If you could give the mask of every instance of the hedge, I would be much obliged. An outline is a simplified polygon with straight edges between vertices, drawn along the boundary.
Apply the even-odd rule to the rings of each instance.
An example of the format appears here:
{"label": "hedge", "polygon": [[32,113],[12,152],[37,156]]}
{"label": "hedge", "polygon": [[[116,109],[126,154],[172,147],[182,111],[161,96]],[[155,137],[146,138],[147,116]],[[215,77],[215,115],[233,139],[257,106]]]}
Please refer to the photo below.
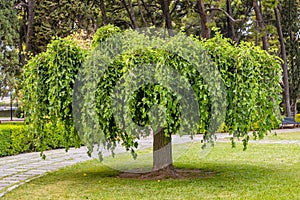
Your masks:
{"label": "hedge", "polygon": [[47,134],[45,136],[44,140],[47,144],[42,148],[36,144],[36,137],[34,133],[28,125],[20,124],[0,124],[0,157],[13,155],[27,152],[31,152],[42,151],[52,149],[63,148],[65,144],[62,134],[64,127],[60,125],[53,127],[50,123],[46,125],[46,130]]}

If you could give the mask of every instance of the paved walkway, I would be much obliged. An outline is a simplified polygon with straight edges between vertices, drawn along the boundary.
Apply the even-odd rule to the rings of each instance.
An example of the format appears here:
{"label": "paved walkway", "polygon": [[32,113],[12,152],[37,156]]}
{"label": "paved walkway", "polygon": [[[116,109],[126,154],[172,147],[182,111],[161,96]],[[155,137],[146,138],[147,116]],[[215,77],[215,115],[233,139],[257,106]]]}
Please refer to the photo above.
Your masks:
{"label": "paved walkway", "polygon": [[[93,159],[98,157],[95,150],[91,157],[87,156],[87,147],[82,147],[76,149],[72,148],[67,152],[63,149],[51,150],[45,152],[46,156],[46,160],[42,160],[38,152],[19,154],[19,155],[3,157],[0,158],[0,198],[4,196],[8,192],[27,182],[46,174],[48,172],[52,171],[81,162]],[[140,149],[147,148],[152,146],[152,138],[146,138],[148,139],[143,139],[139,146]],[[188,136],[180,137],[176,135],[173,139],[173,143],[185,143],[191,141]],[[280,143],[300,143],[299,141],[267,141],[261,140],[260,142],[265,143],[269,142]],[[300,127],[296,129],[285,129],[277,130],[276,133],[287,132],[293,132],[300,131]],[[224,138],[229,137],[228,134],[218,134],[217,136],[219,140],[224,140]],[[124,149],[121,147],[117,147],[115,151],[117,153],[124,152]],[[193,141],[201,141],[202,137],[196,135]],[[108,151],[103,152],[104,156],[110,155]]]}

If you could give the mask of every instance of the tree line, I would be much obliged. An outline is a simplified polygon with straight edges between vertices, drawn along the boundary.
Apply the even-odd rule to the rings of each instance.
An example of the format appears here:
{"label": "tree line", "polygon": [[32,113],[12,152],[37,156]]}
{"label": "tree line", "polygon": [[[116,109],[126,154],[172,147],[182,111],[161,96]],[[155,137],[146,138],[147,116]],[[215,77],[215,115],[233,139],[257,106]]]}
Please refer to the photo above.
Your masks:
{"label": "tree line", "polygon": [[4,95],[14,87],[18,87],[22,69],[32,55],[36,55],[46,50],[47,46],[54,37],[64,37],[83,30],[86,38],[90,38],[99,27],[112,23],[122,29],[132,28],[138,30],[144,27],[159,27],[166,28],[171,36],[174,31],[182,31],[188,34],[198,36],[203,39],[213,38],[217,30],[225,37],[230,38],[233,44],[239,44],[243,41],[251,41],[269,53],[282,57],[282,83],[285,115],[290,116],[296,112],[296,103],[300,96],[300,50],[299,46],[300,34],[300,4],[299,0],[194,0],[103,0],[23,0],[1,0],[0,11],[0,47],[1,51],[0,58],[0,95]]}

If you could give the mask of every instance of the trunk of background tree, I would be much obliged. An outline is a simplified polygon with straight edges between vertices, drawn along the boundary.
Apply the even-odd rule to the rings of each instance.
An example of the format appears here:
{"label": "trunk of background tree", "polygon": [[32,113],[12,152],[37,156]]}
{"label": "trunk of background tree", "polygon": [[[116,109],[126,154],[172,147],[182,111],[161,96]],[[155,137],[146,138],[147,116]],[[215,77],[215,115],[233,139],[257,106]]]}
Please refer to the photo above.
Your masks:
{"label": "trunk of background tree", "polygon": [[107,25],[108,24],[107,19],[105,7],[104,0],[100,0],[100,8],[102,19],[103,25]]}
{"label": "trunk of background tree", "polygon": [[200,18],[201,28],[201,37],[207,39],[211,38],[210,37],[211,30],[210,29],[208,26],[209,18],[207,14],[205,9],[204,2],[202,0],[198,0],[197,4],[198,6]]}
{"label": "trunk of background tree", "polygon": [[129,17],[131,22],[131,26],[135,29],[138,30],[138,27],[134,11],[133,7],[132,2],[131,0],[128,0],[129,8],[125,0],[123,0],[121,1],[126,10],[127,13]]}
{"label": "trunk of background tree", "polygon": [[147,12],[147,16],[150,17],[151,21],[153,26],[156,26],[156,22],[155,19],[148,6],[145,2],[144,0],[141,0],[142,4],[146,11]]}
{"label": "trunk of background tree", "polygon": [[135,14],[132,2],[131,0],[128,0],[130,11],[130,17],[132,20],[132,24],[133,22],[134,29],[138,30],[139,28],[137,23]]}
{"label": "trunk of background tree", "polygon": [[260,7],[260,5],[259,5],[257,0],[253,0],[253,7],[255,12],[256,18],[258,24],[259,30],[263,35],[262,37],[263,49],[267,51],[268,51],[270,45],[269,44],[268,38],[265,30],[265,26],[262,15]]}
{"label": "trunk of background tree", "polygon": [[172,157],[172,150],[171,135],[170,137],[166,137],[163,128],[159,128],[159,130],[154,134],[153,149],[153,171],[165,170],[170,171],[175,171],[174,169]]}
{"label": "trunk of background tree", "polygon": [[284,40],[281,23],[279,11],[280,10],[276,7],[274,10],[276,18],[276,25],[279,38],[280,42],[281,50],[281,56],[284,62],[283,65],[283,75],[284,89],[284,93],[285,111],[287,116],[290,117],[291,117],[292,113],[291,115],[290,97],[289,88],[288,72],[287,59],[286,50]]}
{"label": "trunk of background tree", "polygon": [[143,14],[141,3],[140,0],[137,0],[139,11],[141,18],[143,22],[144,27],[148,27],[148,24],[144,16],[144,12]]}
{"label": "trunk of background tree", "polygon": [[172,25],[171,17],[169,7],[169,0],[160,0],[161,7],[164,15],[166,26],[166,27],[168,30],[169,36],[174,36]]}
{"label": "trunk of background tree", "polygon": [[[235,41],[236,41],[235,29],[233,23],[233,21],[228,17],[227,16],[228,30],[228,37]],[[232,13],[231,0],[227,0],[226,2],[227,6],[227,13],[232,17],[233,14]]]}
{"label": "trunk of background tree", "polygon": [[35,0],[28,0],[28,17],[27,26],[26,41],[25,41],[26,46],[26,50],[25,50],[27,54],[31,49],[31,45],[30,40],[33,33],[33,28],[34,16],[34,12]]}

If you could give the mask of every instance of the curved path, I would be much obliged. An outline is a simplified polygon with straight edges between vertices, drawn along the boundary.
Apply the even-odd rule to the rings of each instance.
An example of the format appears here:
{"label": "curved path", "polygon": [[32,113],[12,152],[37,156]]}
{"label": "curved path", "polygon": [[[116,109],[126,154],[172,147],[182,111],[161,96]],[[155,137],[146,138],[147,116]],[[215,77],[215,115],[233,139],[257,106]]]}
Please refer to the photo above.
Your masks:
{"label": "curved path", "polygon": [[[45,160],[42,160],[39,152],[27,153],[17,155],[13,156],[1,157],[0,160],[0,198],[4,196],[8,192],[27,182],[44,175],[48,172],[52,171],[81,162],[93,159],[99,157],[94,152],[90,158],[87,154],[87,147],[75,148],[77,149],[72,148],[67,152],[63,149],[59,149],[55,150],[45,151],[46,156],[47,156]],[[139,149],[147,148],[152,146],[152,138],[150,137],[142,140],[139,144]],[[293,140],[285,141],[280,140],[276,141],[265,140],[255,141],[255,142],[264,143],[281,143],[288,144],[295,143],[300,144],[300,141],[291,141]],[[191,141],[188,136],[178,137],[180,136],[174,136],[173,141],[174,144],[185,143]],[[300,128],[295,128],[293,129],[284,129],[273,131],[278,133],[287,132],[300,132]],[[217,138],[222,141],[229,136],[228,134],[217,134]],[[117,153],[124,152],[123,147],[117,147],[115,151]],[[198,135],[194,137],[194,141],[201,141],[202,137]],[[102,153],[106,156],[110,154],[110,152],[106,151]]]}

